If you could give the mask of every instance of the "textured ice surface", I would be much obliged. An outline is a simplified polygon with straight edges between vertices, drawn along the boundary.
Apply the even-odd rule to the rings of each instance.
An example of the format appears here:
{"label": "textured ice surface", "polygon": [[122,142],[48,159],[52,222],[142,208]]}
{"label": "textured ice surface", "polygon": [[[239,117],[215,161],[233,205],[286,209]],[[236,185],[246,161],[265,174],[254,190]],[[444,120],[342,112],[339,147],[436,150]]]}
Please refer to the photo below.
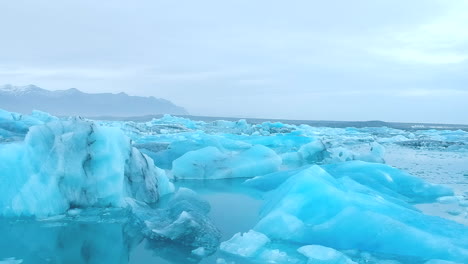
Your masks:
{"label": "textured ice surface", "polygon": [[144,204],[138,203],[131,203],[134,220],[140,226],[144,236],[152,240],[167,241],[189,247],[199,253],[202,251],[203,255],[214,252],[219,244],[220,235],[219,230],[215,227],[207,216],[211,206],[205,201],[200,199],[196,193],[189,189],[184,188],[180,188],[173,196],[169,196],[162,200],[157,207],[150,207]]}
{"label": "textured ice surface", "polygon": [[302,254],[308,258],[308,263],[311,264],[357,264],[353,261],[342,253],[334,249],[318,245],[308,245],[298,248],[298,252]]}
{"label": "textured ice surface", "polygon": [[454,262],[442,260],[438,260],[434,259],[435,260],[430,260],[424,263],[425,264],[463,264],[459,262]]}
{"label": "textured ice surface", "polygon": [[237,233],[229,240],[221,243],[220,248],[221,250],[231,254],[238,255],[244,257],[251,257],[255,254],[261,249],[268,243],[270,242],[269,238],[263,234],[252,230],[242,234],[241,233]]}
{"label": "textured ice surface", "polygon": [[265,174],[279,170],[281,163],[281,158],[272,150],[261,145],[255,145],[248,149],[237,153],[229,152],[222,152],[218,149],[214,147],[207,147],[199,150],[188,152],[173,162],[173,176],[177,179],[219,179],[230,178],[251,177]]}
{"label": "textured ice surface", "polygon": [[278,245],[274,243],[265,235],[250,229],[248,232],[234,234],[233,237],[228,240],[221,243],[220,250],[223,252],[240,257],[244,260],[240,261],[245,263],[246,259],[256,261],[253,263],[305,263],[303,258],[297,254],[290,254],[290,249],[282,245]]}
{"label": "textured ice surface", "polygon": [[410,202],[422,202],[433,201],[439,197],[453,195],[452,189],[446,186],[431,184],[419,178],[385,164],[372,163],[368,163],[360,161],[349,162],[323,165],[322,168],[336,178],[348,177],[361,184],[371,188],[381,193]]}
{"label": "textured ice surface", "polygon": [[401,201],[389,199],[377,192],[365,191],[354,181],[349,176],[336,179],[318,166],[312,166],[289,178],[272,193],[262,213],[263,217],[253,229],[265,234],[271,239],[279,239],[304,244],[317,244],[339,249],[355,249],[397,255],[436,258],[452,260],[466,260],[468,256],[468,227],[436,217],[425,215]]}
{"label": "textured ice surface", "polygon": [[0,143],[3,141],[15,141],[22,140],[28,131],[30,126],[42,124],[52,121],[59,119],[46,113],[39,111],[33,111],[31,115],[24,115],[10,112],[0,109]]}
{"label": "textured ice surface", "polygon": [[112,206],[117,207],[124,207],[124,197],[131,197],[149,203],[158,201],[159,197],[172,191],[173,187],[163,171],[154,166],[152,160],[133,147],[129,139],[118,129],[97,126],[92,122],[75,117],[65,121],[54,121],[44,124],[30,127],[24,141],[0,145],[0,215],[31,215],[44,216],[63,213],[69,208],[102,207]]}
{"label": "textured ice surface", "polygon": [[[336,179],[342,178],[346,181],[351,178],[356,184],[362,185],[382,195],[393,197],[403,201],[412,202],[424,202],[433,201],[438,197],[454,195],[452,189],[443,185],[435,185],[390,166],[384,164],[363,162],[364,161],[351,161],[322,165],[321,167]],[[306,166],[297,169],[289,170],[268,174],[250,179],[245,182],[245,185],[257,188],[264,191],[275,189],[286,180],[294,175],[304,171],[311,166]],[[363,186],[360,191],[366,191]]]}

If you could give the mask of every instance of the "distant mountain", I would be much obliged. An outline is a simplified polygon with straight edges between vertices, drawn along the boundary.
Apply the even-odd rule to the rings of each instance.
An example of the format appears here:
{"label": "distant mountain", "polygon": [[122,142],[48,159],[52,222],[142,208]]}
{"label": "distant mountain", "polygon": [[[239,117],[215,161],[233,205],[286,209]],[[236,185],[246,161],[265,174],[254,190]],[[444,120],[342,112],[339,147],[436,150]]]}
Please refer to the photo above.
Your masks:
{"label": "distant mountain", "polygon": [[113,93],[101,93],[91,94],[82,92],[77,89],[73,88],[66,90],[49,91],[33,85],[21,86],[4,85],[0,87],[0,108],[10,111],[22,113],[31,113],[32,110],[41,110],[59,116],[63,116],[78,115],[87,117],[104,116],[117,116],[121,117],[164,114],[171,114],[184,115],[189,113],[183,108],[175,105],[170,101],[153,97],[148,97],[130,96],[125,93],[111,94]]}

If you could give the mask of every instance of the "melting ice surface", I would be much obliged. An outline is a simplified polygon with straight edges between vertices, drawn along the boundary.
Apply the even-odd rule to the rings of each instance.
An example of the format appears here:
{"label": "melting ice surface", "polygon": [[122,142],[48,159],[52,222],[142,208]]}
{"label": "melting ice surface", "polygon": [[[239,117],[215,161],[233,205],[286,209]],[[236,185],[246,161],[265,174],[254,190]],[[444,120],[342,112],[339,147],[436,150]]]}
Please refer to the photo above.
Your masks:
{"label": "melting ice surface", "polygon": [[0,110],[0,263],[324,263],[448,264],[468,262],[468,132],[462,130],[400,129],[386,127],[344,128],[318,127],[268,122],[250,125],[245,120],[204,122],[169,116],[147,122],[126,122],[94,121],[77,117],[59,118],[37,111],[27,116]]}

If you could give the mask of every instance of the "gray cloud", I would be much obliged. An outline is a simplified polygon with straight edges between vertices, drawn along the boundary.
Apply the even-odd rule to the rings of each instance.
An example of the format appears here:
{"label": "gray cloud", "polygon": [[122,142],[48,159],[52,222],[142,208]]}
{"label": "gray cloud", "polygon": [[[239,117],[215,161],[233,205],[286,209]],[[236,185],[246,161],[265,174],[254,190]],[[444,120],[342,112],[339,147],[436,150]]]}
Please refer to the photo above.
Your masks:
{"label": "gray cloud", "polygon": [[370,120],[467,123],[468,97],[468,32],[468,1],[421,0],[300,1],[218,1],[212,0],[190,1],[152,1],[148,0],[126,1],[87,1],[32,1],[18,0],[0,2],[0,35],[0,83],[26,84],[33,83],[49,89],[62,89],[73,87],[90,92],[126,92],[130,94],[164,97],[184,106],[194,114],[209,115],[251,116],[273,118],[355,120]]}

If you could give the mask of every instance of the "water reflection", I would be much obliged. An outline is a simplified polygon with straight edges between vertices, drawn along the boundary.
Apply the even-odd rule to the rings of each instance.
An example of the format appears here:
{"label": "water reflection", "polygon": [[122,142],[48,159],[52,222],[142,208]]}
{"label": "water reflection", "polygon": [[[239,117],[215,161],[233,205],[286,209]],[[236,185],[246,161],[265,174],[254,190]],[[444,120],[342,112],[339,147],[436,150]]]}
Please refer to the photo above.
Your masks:
{"label": "water reflection", "polygon": [[34,263],[38,264],[45,263],[128,263],[130,249],[136,244],[138,244],[138,237],[130,237],[125,230],[125,224],[119,223],[105,223],[55,222],[44,222],[32,220],[0,220],[0,232],[2,235],[0,242],[0,259],[13,258],[23,260],[23,263]]}
{"label": "water reflection", "polygon": [[146,241],[130,222],[110,222],[100,223],[96,222],[52,221],[20,220],[0,220],[0,232],[2,236],[0,242],[0,260],[12,259],[21,260],[25,263],[33,263],[37,264],[48,263],[87,264],[96,263],[119,263],[123,264],[132,263],[147,263],[152,260],[156,263],[197,263],[201,260],[190,254],[192,249],[165,241]]}
{"label": "water reflection", "polygon": [[[50,263],[83,264],[88,263],[136,264],[145,263],[215,263],[218,258],[229,259],[233,256],[227,256],[219,252],[202,259],[192,254],[193,248],[186,247],[169,241],[152,241],[145,239],[141,233],[140,227],[130,221],[127,210],[110,210],[98,211],[92,209],[81,212],[79,216],[61,216],[45,220],[23,219],[0,219],[0,261],[10,259],[12,264],[14,260],[35,264]],[[213,222],[221,231],[223,240],[231,238],[234,233],[247,231],[256,223],[261,202],[240,185],[243,180],[225,181],[179,182],[178,185],[193,188],[212,206],[209,216]]]}

